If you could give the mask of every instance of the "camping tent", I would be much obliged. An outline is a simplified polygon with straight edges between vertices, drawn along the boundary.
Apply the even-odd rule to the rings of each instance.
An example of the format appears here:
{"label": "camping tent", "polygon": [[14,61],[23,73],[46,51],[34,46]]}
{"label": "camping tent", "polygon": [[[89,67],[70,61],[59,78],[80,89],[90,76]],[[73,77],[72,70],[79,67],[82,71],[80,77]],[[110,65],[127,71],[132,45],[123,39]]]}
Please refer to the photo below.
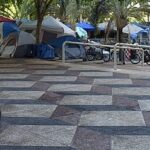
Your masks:
{"label": "camping tent", "polygon": [[15,20],[9,18],[3,17],[5,16],[0,16],[0,22],[15,22]]}
{"label": "camping tent", "polygon": [[56,20],[59,24],[64,30],[64,33],[57,36],[59,36],[59,37],[63,35],[70,35],[75,36],[75,31],[70,28],[66,25],[61,22],[57,19]]}
{"label": "camping tent", "polygon": [[130,23],[123,28],[123,33],[131,34],[136,33],[138,33],[142,31],[143,29],[144,31],[144,29],[132,23]]}
{"label": "camping tent", "polygon": [[[98,29],[103,31],[104,29],[105,31],[108,25],[108,22],[102,22],[104,23],[99,23],[97,27],[98,27]],[[111,30],[117,30],[115,23],[116,22],[112,22],[110,26]]]}
{"label": "camping tent", "polygon": [[95,29],[95,27],[91,24],[87,22],[79,22],[81,23],[77,23],[76,26],[76,27],[80,27],[87,31],[94,31]]}
{"label": "camping tent", "polygon": [[0,51],[1,57],[24,57],[29,49],[28,45],[35,44],[35,39],[32,34],[27,33],[27,32],[22,31],[20,32],[16,32],[9,34],[8,38],[6,40],[2,46],[1,45]]}
{"label": "camping tent", "polygon": [[[50,16],[45,18],[44,19],[42,23],[42,32],[41,41],[46,43],[50,40],[56,38],[58,34],[60,34],[64,33],[64,29],[63,28],[56,20],[56,19]],[[27,22],[23,23],[20,25],[20,29],[31,33],[31,31],[34,36],[35,32],[35,31],[37,27],[37,21],[30,21],[32,22]]]}
{"label": "camping tent", "polygon": [[[69,59],[84,58],[85,56],[85,50],[83,46],[79,45],[74,45],[70,44],[72,45],[67,45],[65,48],[66,59],[67,59],[71,58]],[[78,42],[78,40],[73,36],[61,36],[63,37],[59,37],[54,40],[48,43],[51,45],[51,46],[55,48],[55,52],[56,56],[60,57],[61,59],[62,55],[62,46],[65,41],[71,41]]]}
{"label": "camping tent", "polygon": [[9,22],[1,22],[0,25],[0,44],[3,40],[3,39],[7,37],[10,33],[14,32],[18,32],[19,30],[19,29],[15,23]]}

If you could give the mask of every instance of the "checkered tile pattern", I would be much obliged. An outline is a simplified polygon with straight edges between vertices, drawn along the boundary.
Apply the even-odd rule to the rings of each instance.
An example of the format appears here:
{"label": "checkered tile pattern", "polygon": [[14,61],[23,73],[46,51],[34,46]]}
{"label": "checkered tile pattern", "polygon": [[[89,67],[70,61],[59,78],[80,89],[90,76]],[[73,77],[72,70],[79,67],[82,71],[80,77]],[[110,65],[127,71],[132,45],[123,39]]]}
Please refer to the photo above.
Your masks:
{"label": "checkered tile pattern", "polygon": [[63,66],[55,62],[51,62],[39,60],[14,60],[9,60],[0,60],[0,106],[2,115],[0,123],[0,150],[150,150],[150,78],[147,76],[133,75],[109,72],[102,70],[97,70],[93,68],[75,66],[69,67]]}

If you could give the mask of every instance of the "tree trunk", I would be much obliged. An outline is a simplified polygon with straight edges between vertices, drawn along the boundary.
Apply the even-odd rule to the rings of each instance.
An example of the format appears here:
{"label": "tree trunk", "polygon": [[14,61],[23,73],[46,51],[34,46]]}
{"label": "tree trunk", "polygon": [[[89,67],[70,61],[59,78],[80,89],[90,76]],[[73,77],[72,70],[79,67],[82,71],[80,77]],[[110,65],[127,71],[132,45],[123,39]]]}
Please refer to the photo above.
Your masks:
{"label": "tree trunk", "polygon": [[[122,38],[123,32],[122,33],[122,28],[118,28],[117,31],[117,40],[120,44],[121,43],[123,42]],[[125,64],[124,51],[125,50],[121,49],[119,51],[119,61],[123,64]]]}
{"label": "tree trunk", "polygon": [[37,20],[37,24],[36,33],[36,43],[39,44],[40,44],[41,40],[41,35],[42,21],[44,19],[41,18]]}

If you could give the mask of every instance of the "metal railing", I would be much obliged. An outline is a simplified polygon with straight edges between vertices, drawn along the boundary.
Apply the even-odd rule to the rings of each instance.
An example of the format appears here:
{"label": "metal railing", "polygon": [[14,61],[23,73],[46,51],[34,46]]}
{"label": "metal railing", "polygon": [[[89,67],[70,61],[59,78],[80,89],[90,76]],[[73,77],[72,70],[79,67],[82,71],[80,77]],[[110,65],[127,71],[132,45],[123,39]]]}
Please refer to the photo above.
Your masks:
{"label": "metal railing", "polygon": [[82,45],[91,46],[97,46],[105,48],[103,47],[112,48],[113,48],[114,52],[114,70],[117,70],[117,49],[124,49],[137,50],[141,50],[142,52],[142,66],[144,66],[144,49],[142,48],[146,48],[150,49],[150,46],[144,45],[135,44],[121,43],[117,43],[114,45],[105,45],[100,43],[96,44],[91,43],[77,42],[66,41],[63,43],[62,50],[62,63],[65,63],[65,45],[68,44]]}

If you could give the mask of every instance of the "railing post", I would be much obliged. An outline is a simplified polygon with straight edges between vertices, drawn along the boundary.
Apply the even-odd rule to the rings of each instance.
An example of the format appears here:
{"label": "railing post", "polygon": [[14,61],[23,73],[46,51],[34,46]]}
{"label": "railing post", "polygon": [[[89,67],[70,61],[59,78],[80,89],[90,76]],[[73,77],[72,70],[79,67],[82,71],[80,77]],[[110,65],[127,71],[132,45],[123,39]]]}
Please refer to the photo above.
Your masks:
{"label": "railing post", "polygon": [[117,42],[114,47],[114,70],[117,70],[117,50],[116,52],[117,48],[116,50],[117,46]]}
{"label": "railing post", "polygon": [[62,48],[62,63],[65,63],[65,48],[66,42],[64,42]]}
{"label": "railing post", "polygon": [[141,48],[142,52],[142,66],[144,66],[144,49]]}

